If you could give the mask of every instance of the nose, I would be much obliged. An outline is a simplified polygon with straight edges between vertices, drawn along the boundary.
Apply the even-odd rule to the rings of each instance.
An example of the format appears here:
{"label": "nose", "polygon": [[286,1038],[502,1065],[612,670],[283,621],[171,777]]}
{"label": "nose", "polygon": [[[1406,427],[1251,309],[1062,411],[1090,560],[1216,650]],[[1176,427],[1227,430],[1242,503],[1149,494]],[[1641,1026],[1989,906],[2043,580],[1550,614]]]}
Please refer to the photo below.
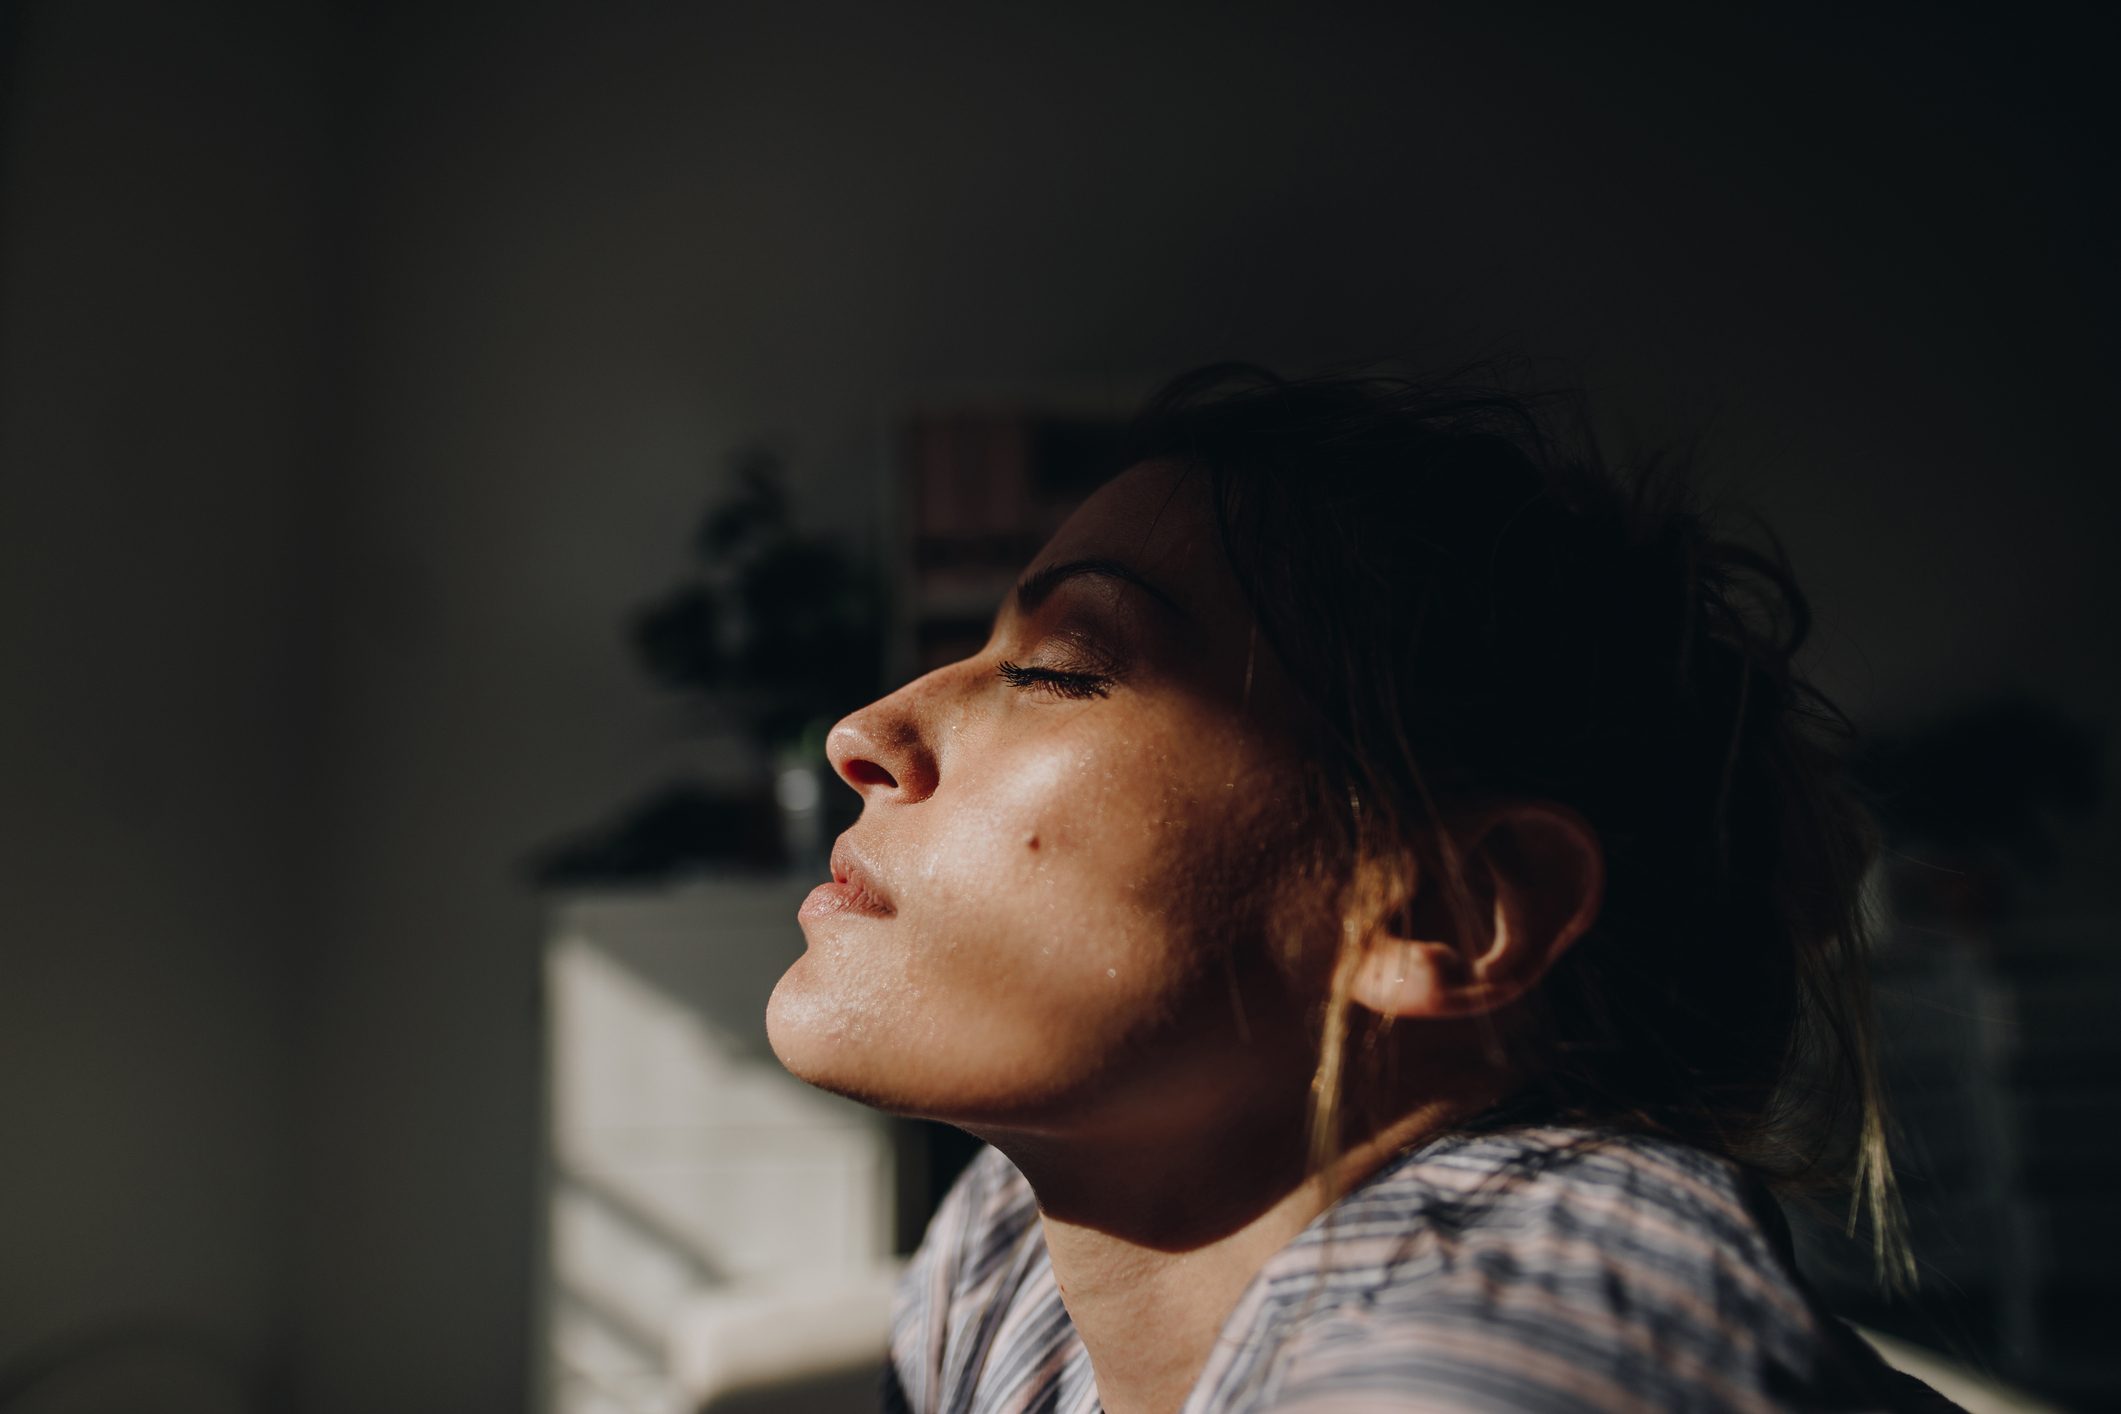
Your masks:
{"label": "nose", "polygon": [[827,735],[826,756],[837,774],[867,802],[917,803],[935,792],[938,776],[937,760],[915,706],[911,685],[841,719]]}

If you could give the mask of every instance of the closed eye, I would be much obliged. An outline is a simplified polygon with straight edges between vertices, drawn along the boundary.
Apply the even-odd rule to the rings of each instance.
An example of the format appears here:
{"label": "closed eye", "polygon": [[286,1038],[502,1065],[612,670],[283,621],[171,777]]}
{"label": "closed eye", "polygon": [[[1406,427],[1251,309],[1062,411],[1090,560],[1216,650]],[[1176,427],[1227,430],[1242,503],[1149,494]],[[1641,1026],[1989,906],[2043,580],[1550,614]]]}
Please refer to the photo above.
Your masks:
{"label": "closed eye", "polygon": [[1027,690],[1045,692],[1056,697],[1077,699],[1106,697],[1113,680],[1105,674],[1020,665],[1006,660],[997,665],[997,674],[1011,686]]}

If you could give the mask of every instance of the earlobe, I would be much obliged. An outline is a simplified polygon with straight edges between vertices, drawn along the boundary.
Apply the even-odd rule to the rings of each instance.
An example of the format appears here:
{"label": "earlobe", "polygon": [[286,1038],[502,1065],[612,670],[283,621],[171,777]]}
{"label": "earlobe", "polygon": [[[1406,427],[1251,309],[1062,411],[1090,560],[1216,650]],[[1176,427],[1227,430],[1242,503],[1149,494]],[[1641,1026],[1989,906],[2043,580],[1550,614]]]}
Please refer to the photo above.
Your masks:
{"label": "earlobe", "polygon": [[1465,990],[1465,967],[1459,951],[1444,944],[1381,934],[1370,939],[1354,969],[1348,985],[1348,997],[1354,1004],[1387,1017],[1438,1017],[1451,1014],[1453,996]]}
{"label": "earlobe", "polygon": [[1461,919],[1442,900],[1442,883],[1425,878],[1421,896],[1404,901],[1382,925],[1371,928],[1349,975],[1348,996],[1353,1003],[1381,1016],[1406,1019],[1466,1017],[1500,1008],[1524,997],[1595,920],[1603,892],[1603,856],[1595,832],[1576,812],[1553,802],[1526,801],[1488,807],[1474,818],[1459,847],[1472,917]]}

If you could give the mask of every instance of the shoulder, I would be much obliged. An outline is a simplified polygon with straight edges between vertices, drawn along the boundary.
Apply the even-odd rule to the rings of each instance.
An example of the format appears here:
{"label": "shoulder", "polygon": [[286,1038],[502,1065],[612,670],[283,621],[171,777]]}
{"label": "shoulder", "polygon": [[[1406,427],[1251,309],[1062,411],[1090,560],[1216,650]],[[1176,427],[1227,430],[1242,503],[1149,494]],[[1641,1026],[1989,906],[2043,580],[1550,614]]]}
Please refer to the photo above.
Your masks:
{"label": "shoulder", "polygon": [[1458,1137],[1405,1156],[1348,1199],[1346,1258],[1335,1258],[1330,1237],[1316,1249],[1323,1266],[1337,1275],[1335,1297],[1287,1323],[1275,1357],[1276,1407],[1317,1413],[1356,1407],[1555,1410],[1776,1408],[1835,1404],[1867,1387],[1875,1362],[1814,1300],[1790,1261],[1779,1212],[1763,1187],[1735,1163],[1676,1142],[1641,1135],[1547,1128]]}
{"label": "shoulder", "polygon": [[1676,1141],[1638,1134],[1554,1129],[1494,1136],[1439,1159],[1463,1164],[1482,1180],[1458,1212],[1474,1264],[1488,1278],[1523,1277],[1538,1287],[1572,1292],[1571,1279],[1596,1277],[1577,1296],[1625,1294],[1632,1310],[1655,1311],[1739,1336],[1788,1323],[1808,1324],[1815,1316],[1795,1271],[1780,1210],[1760,1182],[1734,1162]]}

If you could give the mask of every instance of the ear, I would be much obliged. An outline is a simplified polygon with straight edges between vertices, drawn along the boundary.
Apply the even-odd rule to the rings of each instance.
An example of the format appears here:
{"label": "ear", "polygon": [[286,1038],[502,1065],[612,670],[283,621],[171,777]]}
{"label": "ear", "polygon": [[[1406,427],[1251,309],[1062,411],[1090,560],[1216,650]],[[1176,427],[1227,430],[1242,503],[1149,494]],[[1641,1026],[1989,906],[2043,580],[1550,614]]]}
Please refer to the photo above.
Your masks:
{"label": "ear", "polygon": [[1384,1018],[1435,1019],[1470,1016],[1502,1008],[1526,995],[1596,918],[1603,891],[1603,854],[1595,831],[1575,811],[1550,801],[1523,801],[1485,807],[1462,826],[1459,847],[1475,917],[1455,920],[1442,881],[1425,877],[1393,913],[1370,932],[1353,967],[1349,999]]}

